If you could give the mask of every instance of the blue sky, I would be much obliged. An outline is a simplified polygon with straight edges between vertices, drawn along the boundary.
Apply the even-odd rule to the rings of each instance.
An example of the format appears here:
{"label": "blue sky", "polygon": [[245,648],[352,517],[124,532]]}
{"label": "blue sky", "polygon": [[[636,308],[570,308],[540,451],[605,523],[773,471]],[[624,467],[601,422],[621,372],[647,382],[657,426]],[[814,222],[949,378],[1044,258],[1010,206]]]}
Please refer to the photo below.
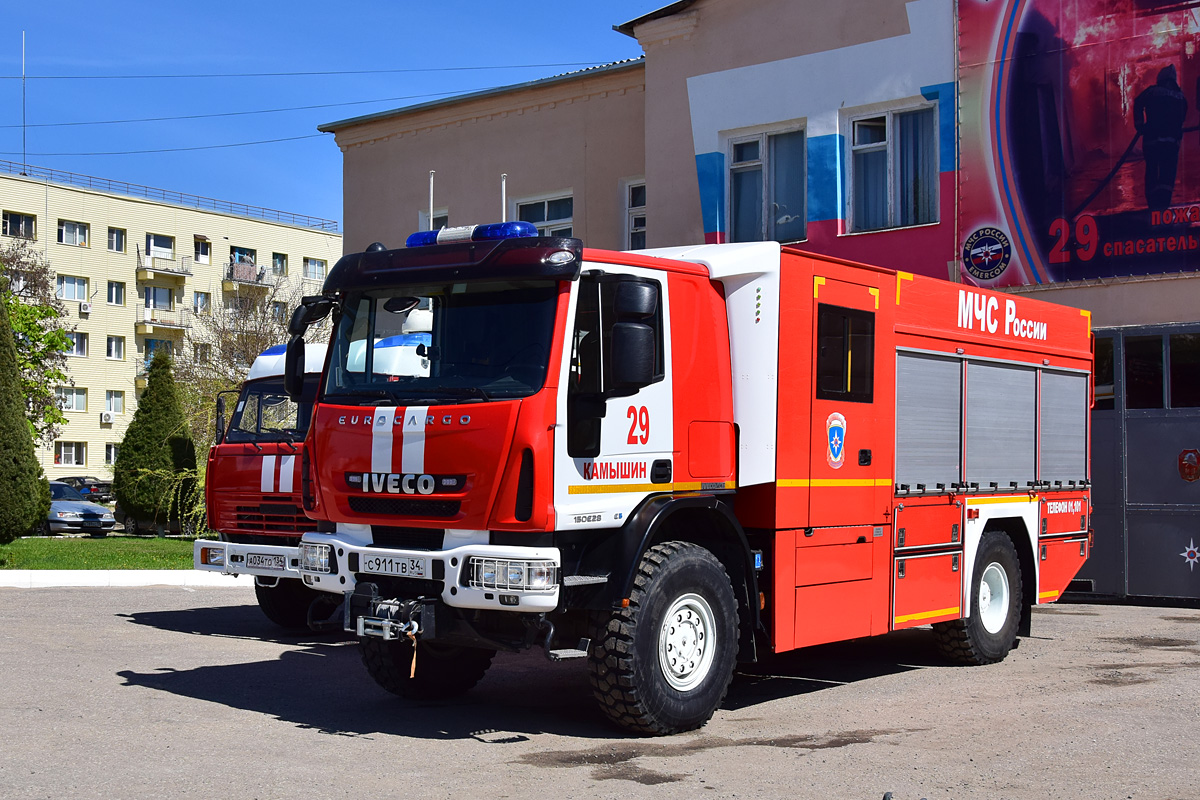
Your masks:
{"label": "blue sky", "polygon": [[[26,37],[26,161],[35,165],[341,221],[341,155],[331,135],[244,147],[128,155],[74,155],[197,147],[312,135],[319,124],[486,88],[531,80],[579,68],[570,65],[499,69],[506,65],[597,64],[641,55],[637,42],[611,28],[661,6],[667,0],[543,0],[509,3],[479,1],[418,4],[401,0],[335,3],[304,0],[286,3],[218,0],[202,3],[116,1],[104,4],[63,0],[51,4],[22,3],[5,11],[0,46],[0,160],[22,161],[22,97],[20,77],[22,30]],[[281,77],[107,79],[98,76],[407,70],[432,68],[440,71]],[[362,101],[380,102],[274,113],[115,124],[90,124],[105,121],[218,114]]]}

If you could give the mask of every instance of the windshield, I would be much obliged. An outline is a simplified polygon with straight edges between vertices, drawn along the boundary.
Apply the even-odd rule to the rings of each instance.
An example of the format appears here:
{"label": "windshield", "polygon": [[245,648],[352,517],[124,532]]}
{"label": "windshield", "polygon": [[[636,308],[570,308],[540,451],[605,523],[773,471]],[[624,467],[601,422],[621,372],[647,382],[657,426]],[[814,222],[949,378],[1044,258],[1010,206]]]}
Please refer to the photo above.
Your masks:
{"label": "windshield", "polygon": [[557,286],[554,280],[478,282],[400,287],[348,296],[337,326],[323,397],[335,402],[396,403],[464,402],[529,396],[540,390],[545,381],[556,313]]}
{"label": "windshield", "polygon": [[60,483],[51,483],[50,486],[52,500],[84,501],[84,499],[78,491],[72,487],[68,485]]}
{"label": "windshield", "polygon": [[313,399],[317,382],[316,375],[307,375],[301,403],[291,400],[284,390],[282,377],[266,378],[248,383],[243,389],[231,418],[225,440],[229,442],[286,441],[303,439],[309,426]]}

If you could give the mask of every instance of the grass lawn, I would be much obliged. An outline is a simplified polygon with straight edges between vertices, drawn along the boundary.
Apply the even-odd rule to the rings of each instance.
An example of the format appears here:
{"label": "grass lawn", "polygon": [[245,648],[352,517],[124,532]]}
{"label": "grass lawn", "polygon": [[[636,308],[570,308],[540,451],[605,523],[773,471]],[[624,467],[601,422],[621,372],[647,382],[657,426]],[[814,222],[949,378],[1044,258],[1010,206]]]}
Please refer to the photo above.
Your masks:
{"label": "grass lawn", "polygon": [[148,569],[191,569],[193,565],[193,540],[185,539],[117,537],[95,538],[28,537],[16,540],[0,548],[0,569],[51,569],[74,570]]}

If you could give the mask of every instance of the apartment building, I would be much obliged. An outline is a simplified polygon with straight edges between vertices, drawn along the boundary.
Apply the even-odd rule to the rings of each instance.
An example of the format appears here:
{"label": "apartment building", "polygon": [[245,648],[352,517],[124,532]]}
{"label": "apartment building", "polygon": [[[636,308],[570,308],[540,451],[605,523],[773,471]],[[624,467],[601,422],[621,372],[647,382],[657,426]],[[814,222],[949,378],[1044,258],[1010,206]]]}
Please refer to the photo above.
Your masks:
{"label": "apartment building", "polygon": [[172,351],[177,358],[204,358],[206,353],[185,352],[185,335],[198,316],[249,301],[262,302],[271,289],[279,297],[319,291],[327,271],[343,251],[337,222],[100,178],[0,161],[0,237],[25,239],[46,257],[57,278],[57,288],[76,330],[67,366],[74,385],[58,388],[66,420],[57,439],[37,454],[49,478],[77,474],[109,476],[121,439],[135,411],[149,361],[160,348]]}

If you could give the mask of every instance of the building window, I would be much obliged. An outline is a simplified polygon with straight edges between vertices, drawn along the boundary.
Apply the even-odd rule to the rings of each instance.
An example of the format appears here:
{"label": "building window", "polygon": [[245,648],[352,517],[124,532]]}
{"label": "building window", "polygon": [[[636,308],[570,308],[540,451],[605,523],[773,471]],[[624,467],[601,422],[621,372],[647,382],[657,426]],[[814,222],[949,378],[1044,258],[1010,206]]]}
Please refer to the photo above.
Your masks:
{"label": "building window", "polygon": [[305,257],[303,261],[304,271],[303,275],[305,279],[318,280],[324,280],[326,272],[326,260]]}
{"label": "building window", "polygon": [[57,297],[64,300],[77,301],[87,301],[87,279],[79,277],[60,275],[57,278]]}
{"label": "building window", "polygon": [[105,410],[114,413],[120,414],[124,412],[124,391],[116,390],[106,390]]}
{"label": "building window", "polygon": [[145,340],[144,352],[145,356],[145,366],[148,368],[152,362],[157,352],[161,350],[169,354],[173,354],[173,344],[172,340],[154,339],[149,338]]}
{"label": "building window", "polygon": [[58,387],[56,391],[59,401],[60,408],[65,411],[87,411],[87,391],[85,388],[67,387]]}
{"label": "building window", "polygon": [[287,318],[287,307],[285,303],[279,302],[273,302],[271,305],[271,312],[273,319],[279,322],[284,322]]}
{"label": "building window", "polygon": [[86,465],[86,442],[73,442],[57,441],[55,445],[54,463],[58,465],[81,466]]}
{"label": "building window", "polygon": [[77,246],[87,246],[88,242],[88,225],[85,223],[63,220],[59,220],[58,225],[58,236],[57,241],[60,243]]}
{"label": "building window", "polygon": [[172,310],[173,293],[171,288],[167,287],[153,286],[146,286],[144,289],[144,304],[146,308],[165,310]]}
{"label": "building window", "polygon": [[193,358],[193,362],[197,364],[208,364],[211,359],[211,344],[205,343],[199,343],[194,345]]}
{"label": "building window", "polygon": [[126,250],[126,230],[109,226],[107,234],[107,249],[110,251],[124,253]]}
{"label": "building window", "polygon": [[3,217],[2,231],[4,235],[32,239],[36,236],[36,216],[7,211],[3,211]]}
{"label": "building window", "polygon": [[108,281],[107,286],[107,303],[111,305],[125,305],[125,283],[117,281]]}
{"label": "building window", "polygon": [[236,247],[231,247],[231,263],[236,264],[247,264],[254,265],[256,261],[256,250],[250,248]]}
{"label": "building window", "polygon": [[850,121],[851,157],[851,230],[865,231],[938,222],[937,195],[938,166],[937,159],[937,123],[935,106],[925,108],[893,111],[868,117],[855,118]]}
{"label": "building window", "polygon": [[174,237],[152,233],[147,233],[146,238],[146,253],[148,257],[170,260],[174,258]]}
{"label": "building window", "polygon": [[287,266],[287,255],[280,253],[272,253],[272,274],[279,277],[286,276],[288,271]]}
{"label": "building window", "polygon": [[124,360],[124,347],[125,341],[124,337],[118,336],[107,336],[106,358],[114,360]]}
{"label": "building window", "polygon": [[448,208],[435,208],[433,212],[432,224],[430,220],[429,210],[423,210],[418,213],[418,230],[441,230],[442,228],[449,227],[449,219]]}
{"label": "building window", "polygon": [[115,443],[106,443],[105,448],[105,465],[114,465],[117,459],[119,446]]}
{"label": "building window", "polygon": [[806,133],[802,130],[774,133],[764,133],[732,140],[729,179],[730,218],[728,228],[730,241],[737,242],[770,240],[784,242],[806,239]]}
{"label": "building window", "polygon": [[211,244],[207,237],[197,236],[194,237],[194,263],[206,265],[210,263],[210,258]]}
{"label": "building window", "polygon": [[573,197],[568,195],[517,203],[517,220],[535,223],[540,235],[572,237]]}
{"label": "building window", "polygon": [[646,249],[646,185],[642,183],[628,185],[626,193],[627,235],[626,248],[630,250]]}
{"label": "building window", "polygon": [[86,357],[88,348],[88,334],[84,332],[68,332],[66,335],[70,341],[66,355],[72,355],[82,357]]}
{"label": "building window", "polygon": [[193,297],[193,312],[198,315],[211,313],[211,294],[207,292],[194,292]]}

